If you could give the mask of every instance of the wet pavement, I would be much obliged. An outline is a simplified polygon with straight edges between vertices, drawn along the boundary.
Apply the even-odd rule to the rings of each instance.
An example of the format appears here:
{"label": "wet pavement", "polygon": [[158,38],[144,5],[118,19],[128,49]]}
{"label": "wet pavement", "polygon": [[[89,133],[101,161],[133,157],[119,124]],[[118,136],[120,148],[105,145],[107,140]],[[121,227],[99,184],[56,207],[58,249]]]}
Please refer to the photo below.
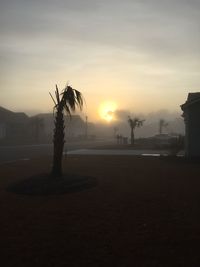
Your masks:
{"label": "wet pavement", "polygon": [[132,150],[118,149],[120,150],[114,149],[79,149],[77,150],[69,151],[64,155],[136,155],[149,156],[153,156],[168,155],[167,151],[156,150]]}

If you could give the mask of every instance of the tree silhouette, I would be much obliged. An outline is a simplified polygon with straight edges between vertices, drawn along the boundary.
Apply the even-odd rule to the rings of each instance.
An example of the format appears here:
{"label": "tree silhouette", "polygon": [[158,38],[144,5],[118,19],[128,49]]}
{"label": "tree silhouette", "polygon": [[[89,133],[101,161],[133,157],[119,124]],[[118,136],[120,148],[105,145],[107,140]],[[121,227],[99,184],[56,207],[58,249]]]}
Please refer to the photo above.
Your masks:
{"label": "tree silhouette", "polygon": [[168,125],[168,124],[164,119],[160,119],[159,122],[159,134],[162,134],[163,128],[167,127]]}
{"label": "tree silhouette", "polygon": [[65,143],[64,136],[64,112],[71,117],[71,113],[76,111],[76,107],[80,108],[80,110],[82,110],[83,104],[83,97],[81,93],[77,90],[72,88],[71,86],[67,85],[66,86],[61,93],[60,93],[56,84],[55,95],[55,100],[53,97],[50,92],[50,95],[55,105],[54,108],[55,126],[53,140],[54,149],[53,156],[53,164],[51,173],[53,177],[57,177],[58,178],[62,176],[62,159],[64,144]]}
{"label": "tree silhouette", "polygon": [[131,145],[134,145],[134,131],[136,127],[141,127],[143,125],[144,121],[145,120],[141,120],[138,118],[131,118],[129,115],[128,118],[128,122],[131,129]]}

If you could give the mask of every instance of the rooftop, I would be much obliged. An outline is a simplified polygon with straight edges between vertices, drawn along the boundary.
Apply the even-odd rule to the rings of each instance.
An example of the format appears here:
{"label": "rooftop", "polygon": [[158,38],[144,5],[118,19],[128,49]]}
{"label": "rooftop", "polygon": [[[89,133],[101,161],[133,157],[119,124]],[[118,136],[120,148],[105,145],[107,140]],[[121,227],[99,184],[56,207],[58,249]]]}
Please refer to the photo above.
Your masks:
{"label": "rooftop", "polygon": [[183,104],[181,105],[181,109],[184,111],[189,107],[192,105],[193,105],[200,102],[200,92],[196,92],[194,93],[189,93],[187,99],[187,101]]}

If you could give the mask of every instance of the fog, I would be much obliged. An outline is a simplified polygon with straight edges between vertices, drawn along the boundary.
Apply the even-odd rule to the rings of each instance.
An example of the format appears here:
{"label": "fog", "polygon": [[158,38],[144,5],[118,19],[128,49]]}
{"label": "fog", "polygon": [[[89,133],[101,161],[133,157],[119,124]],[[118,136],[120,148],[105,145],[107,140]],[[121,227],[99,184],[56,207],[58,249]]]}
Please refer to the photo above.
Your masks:
{"label": "fog", "polygon": [[[70,117],[65,115],[64,119],[65,129],[64,127],[65,141],[64,153],[79,149],[95,149],[117,144],[117,137],[120,136],[127,146],[131,144],[131,130],[128,121],[128,117],[134,118],[138,118],[145,121],[142,126],[134,129],[136,144],[139,139],[144,138],[148,140],[143,142],[152,144],[151,138],[155,138],[159,133],[159,122],[162,118],[168,125],[162,129],[162,134],[166,135],[169,140],[172,136],[184,135],[184,121],[180,114],[182,113],[171,112],[167,110],[160,110],[146,114],[138,113],[134,113],[129,110],[118,109],[109,114],[113,118],[109,122],[104,119],[96,121],[90,121],[90,117],[84,116],[84,113],[75,114]],[[32,115],[28,115],[23,112],[16,112],[0,107],[0,161],[10,161],[18,159],[26,160],[31,158],[43,156],[52,156],[53,150],[53,138],[55,125],[54,124],[55,119],[53,112],[47,113],[39,113]],[[146,148],[143,143],[141,147]],[[135,150],[137,147],[133,147]]]}
{"label": "fog", "polygon": [[[141,113],[135,113],[128,110],[116,109],[118,110],[112,112],[112,120],[109,122],[103,119],[96,121],[90,121],[90,117],[87,117],[87,126],[85,117],[83,113],[80,113],[76,115],[72,115],[72,118],[65,116],[65,131],[66,139],[74,139],[79,138],[84,139],[87,133],[87,138],[92,137],[104,138],[105,137],[113,137],[114,131],[120,134],[128,136],[130,131],[128,123],[128,117],[137,118],[144,120],[143,126],[137,129],[135,133],[137,137],[149,137],[158,134],[159,122],[162,119],[166,121],[168,125],[163,130],[164,133],[173,134],[171,133],[184,134],[184,121],[181,112],[171,112],[167,110],[160,110],[145,114]],[[22,112],[15,112],[2,108],[1,107],[0,114],[1,136],[1,144],[13,127],[14,131],[11,136],[12,137],[11,144],[16,139],[21,139],[21,142],[26,143],[26,139],[25,136],[32,135],[30,139],[32,143],[51,143],[53,134],[54,124],[54,119],[53,112],[49,113],[38,113],[32,116]],[[29,125],[29,129],[27,129],[26,125]]]}
{"label": "fog", "polygon": [[128,116],[134,118],[138,118],[144,120],[143,126],[135,130],[135,134],[136,138],[142,138],[151,137],[159,133],[159,120],[164,119],[169,125],[163,129],[163,133],[170,134],[180,134],[184,135],[185,129],[184,120],[181,113],[176,112],[172,112],[162,109],[164,110],[160,110],[145,114],[141,113],[134,113],[128,110],[116,110],[114,113],[114,120],[108,123],[102,122],[94,123],[95,130],[96,136],[113,136],[115,131],[120,134],[129,138],[130,136],[130,128],[128,124]]}

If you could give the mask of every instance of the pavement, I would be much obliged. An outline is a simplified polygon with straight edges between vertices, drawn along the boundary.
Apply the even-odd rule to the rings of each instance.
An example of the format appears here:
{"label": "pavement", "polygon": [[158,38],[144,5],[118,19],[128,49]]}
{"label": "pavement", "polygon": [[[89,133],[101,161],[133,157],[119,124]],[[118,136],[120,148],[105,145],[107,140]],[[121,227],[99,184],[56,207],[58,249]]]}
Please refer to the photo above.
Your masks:
{"label": "pavement", "polygon": [[[113,149],[111,148],[109,149],[105,147],[114,144],[109,139],[108,141],[102,140],[96,140],[98,141],[76,142],[72,142],[66,143],[64,150],[64,155],[118,155],[134,155],[153,156],[168,155],[168,151],[158,150],[151,150],[145,149],[147,150],[131,149],[116,149],[118,148]],[[33,158],[37,158],[45,156],[53,156],[53,144],[40,144],[38,145],[32,145],[10,146],[0,146],[0,165],[2,164],[20,160],[28,160]],[[181,155],[185,154],[182,151],[180,154]]]}
{"label": "pavement", "polygon": [[77,150],[69,151],[64,153],[64,155],[128,155],[132,156],[133,155],[152,156],[168,155],[167,151],[149,150],[136,150],[114,149],[79,149]]}

